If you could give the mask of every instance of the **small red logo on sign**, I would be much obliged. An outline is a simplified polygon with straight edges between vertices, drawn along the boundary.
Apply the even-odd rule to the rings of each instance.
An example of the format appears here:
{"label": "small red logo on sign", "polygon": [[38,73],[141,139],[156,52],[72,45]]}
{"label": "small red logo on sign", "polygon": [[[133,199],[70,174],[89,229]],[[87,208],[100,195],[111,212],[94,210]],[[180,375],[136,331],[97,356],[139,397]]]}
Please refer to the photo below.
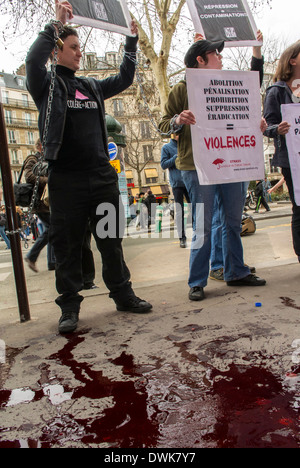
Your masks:
{"label": "small red logo on sign", "polygon": [[213,163],[213,165],[217,166],[217,169],[220,169],[221,165],[225,162],[225,160],[220,158],[217,158]]}

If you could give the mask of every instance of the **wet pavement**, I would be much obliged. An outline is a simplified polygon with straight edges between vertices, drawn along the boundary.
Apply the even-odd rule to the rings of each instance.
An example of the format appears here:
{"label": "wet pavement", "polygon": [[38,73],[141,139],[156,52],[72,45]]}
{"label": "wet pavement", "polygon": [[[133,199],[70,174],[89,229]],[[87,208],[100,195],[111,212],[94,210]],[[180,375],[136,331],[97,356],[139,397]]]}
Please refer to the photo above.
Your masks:
{"label": "wet pavement", "polygon": [[[39,319],[26,324],[17,324],[6,328],[6,363],[1,365],[0,413],[0,448],[18,447],[47,448],[61,447],[138,448],[267,448],[272,447],[299,448],[300,365],[297,360],[299,329],[300,301],[298,283],[294,280],[284,285],[280,293],[289,291],[289,296],[270,295],[266,291],[232,290],[222,284],[212,284],[208,298],[200,305],[185,301],[184,286],[180,283],[146,290],[154,298],[154,312],[142,317],[113,311],[108,297],[87,297],[79,329],[75,334],[64,337],[56,334],[56,325],[47,313],[55,315],[54,306],[42,312]],[[290,278],[295,278],[297,264],[285,268]],[[262,302],[262,307],[254,307],[258,300]],[[91,312],[101,308],[97,317]]]}
{"label": "wet pavement", "polygon": [[[78,330],[73,335],[61,336],[57,333],[58,309],[52,301],[31,305],[32,321],[20,325],[15,309],[0,310],[0,335],[6,356],[0,365],[0,448],[167,448],[171,449],[224,448],[299,448],[300,368],[300,340],[299,319],[300,315],[299,264],[293,259],[285,259],[285,265],[265,265],[259,272],[269,283],[263,288],[232,288],[223,283],[210,280],[206,292],[206,299],[199,304],[187,300],[188,289],[186,281],[178,280],[178,268],[189,255],[176,247],[178,257],[172,260],[176,274],[160,284],[144,285],[144,279],[137,288],[137,294],[153,302],[153,313],[140,315],[117,312],[107,294],[101,288],[92,294],[86,293]],[[163,250],[174,248],[158,243],[152,248],[163,257]],[[263,241],[263,229],[257,238],[244,241],[247,249],[258,240]],[[142,258],[139,250],[129,263]]]}

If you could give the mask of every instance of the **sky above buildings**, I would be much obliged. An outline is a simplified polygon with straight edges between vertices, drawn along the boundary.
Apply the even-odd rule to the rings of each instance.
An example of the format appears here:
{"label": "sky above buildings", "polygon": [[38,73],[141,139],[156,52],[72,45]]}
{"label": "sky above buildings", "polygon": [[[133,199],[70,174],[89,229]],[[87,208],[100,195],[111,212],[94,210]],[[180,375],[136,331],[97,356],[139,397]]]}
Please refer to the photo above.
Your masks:
{"label": "sky above buildings", "polygon": [[[279,40],[283,38],[285,43],[288,45],[300,39],[299,24],[299,0],[272,0],[272,8],[265,7],[264,10],[254,17],[258,28],[262,30],[265,38],[269,36],[274,38],[278,36]],[[0,70],[9,73],[13,73],[25,59],[26,53],[31,43],[35,38],[38,32],[31,32],[27,37],[17,38],[5,49],[4,45],[0,42]],[[3,30],[8,18],[2,17],[0,20],[0,29]]]}

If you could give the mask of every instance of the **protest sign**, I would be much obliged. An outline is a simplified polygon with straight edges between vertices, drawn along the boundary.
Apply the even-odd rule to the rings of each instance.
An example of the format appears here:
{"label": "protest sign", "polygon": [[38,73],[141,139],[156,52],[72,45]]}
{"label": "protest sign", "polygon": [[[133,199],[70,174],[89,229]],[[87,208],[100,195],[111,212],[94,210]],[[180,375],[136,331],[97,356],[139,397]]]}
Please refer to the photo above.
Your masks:
{"label": "protest sign", "polygon": [[259,80],[258,72],[225,71],[213,70],[187,69],[187,84],[189,104],[189,108],[195,116],[197,124],[191,126],[194,161],[197,171],[200,184],[207,185],[264,179],[264,167],[263,136],[260,129],[261,117],[261,104]]}
{"label": "protest sign", "polygon": [[130,26],[131,22],[131,17],[125,0],[69,0],[69,1],[73,8],[74,18],[70,21],[75,24],[83,25],[119,33],[126,35],[132,35]]}
{"label": "protest sign", "polygon": [[281,108],[282,117],[283,121],[287,121],[291,126],[290,130],[286,136],[286,141],[291,171],[293,183],[294,193],[296,205],[300,207],[300,104],[283,104]]}
{"label": "protest sign", "polygon": [[196,32],[202,34],[205,39],[214,42],[224,40],[227,47],[242,46],[246,46],[263,45],[256,40],[257,32],[257,28],[253,16],[246,0],[187,0],[187,2]]}

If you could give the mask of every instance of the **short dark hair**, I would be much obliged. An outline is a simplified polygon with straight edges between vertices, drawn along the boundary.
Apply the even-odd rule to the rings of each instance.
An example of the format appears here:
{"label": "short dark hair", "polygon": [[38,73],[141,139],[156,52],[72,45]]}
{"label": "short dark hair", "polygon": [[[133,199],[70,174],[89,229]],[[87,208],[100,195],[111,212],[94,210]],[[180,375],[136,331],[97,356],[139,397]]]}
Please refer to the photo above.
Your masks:
{"label": "short dark hair", "polygon": [[[71,36],[73,36],[79,37],[78,34],[77,30],[69,26],[64,26],[63,31],[59,36],[59,40],[60,38],[62,42],[63,41],[68,37]],[[53,51],[50,55],[50,60],[53,61],[54,53],[53,55]],[[63,44],[61,48],[63,51]]]}
{"label": "short dark hair", "polygon": [[60,39],[64,41],[67,37],[72,36],[72,35],[78,37],[78,33],[76,29],[69,26],[64,26],[63,31],[60,35]]}

